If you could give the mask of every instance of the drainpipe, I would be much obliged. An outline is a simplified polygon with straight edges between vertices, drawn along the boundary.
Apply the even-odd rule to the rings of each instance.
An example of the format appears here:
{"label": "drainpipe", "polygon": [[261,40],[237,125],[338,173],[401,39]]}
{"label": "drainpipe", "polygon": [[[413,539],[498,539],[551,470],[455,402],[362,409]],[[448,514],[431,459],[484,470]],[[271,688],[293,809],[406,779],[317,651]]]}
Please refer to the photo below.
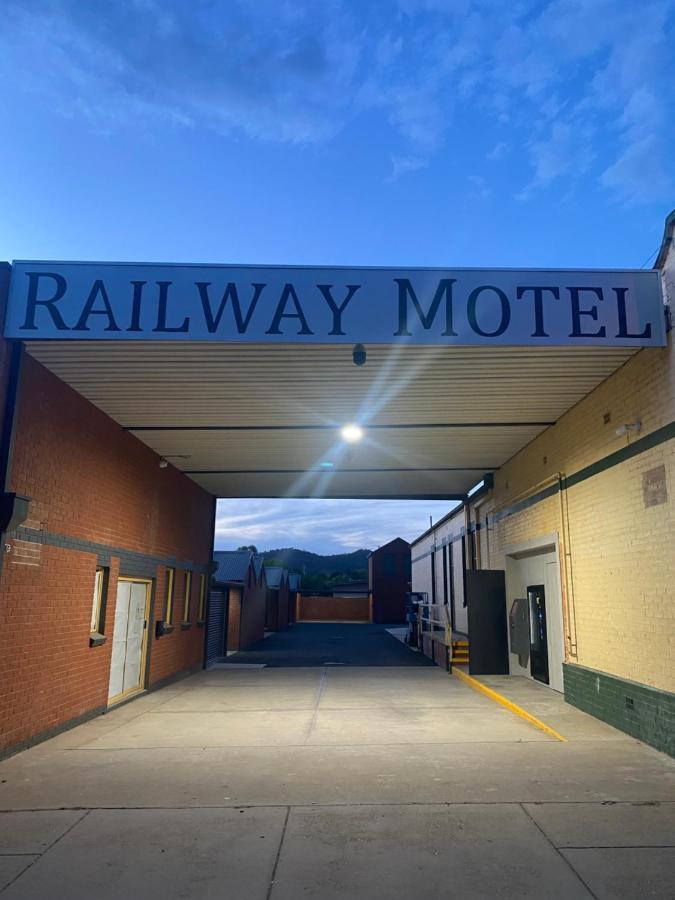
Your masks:
{"label": "drainpipe", "polygon": [[577,633],[575,599],[573,575],[573,561],[572,557],[569,518],[569,513],[566,475],[557,472],[559,491],[560,530],[560,538],[562,562],[564,600],[563,607],[565,619],[567,643],[569,656],[578,659]]}

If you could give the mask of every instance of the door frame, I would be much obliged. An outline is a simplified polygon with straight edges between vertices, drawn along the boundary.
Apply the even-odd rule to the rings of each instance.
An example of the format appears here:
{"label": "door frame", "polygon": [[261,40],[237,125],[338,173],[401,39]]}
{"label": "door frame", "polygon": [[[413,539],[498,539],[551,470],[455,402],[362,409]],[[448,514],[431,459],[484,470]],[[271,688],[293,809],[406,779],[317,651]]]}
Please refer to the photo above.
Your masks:
{"label": "door frame", "polygon": [[[558,533],[552,532],[514,544],[507,545],[503,550],[506,574],[507,617],[516,593],[513,588],[513,567],[521,558],[550,554],[556,557],[545,565],[552,565],[554,569],[554,579],[557,597],[553,597],[546,603],[547,621],[548,661],[549,684],[541,682],[531,676],[529,659],[526,669],[519,668],[509,645],[510,675],[521,675],[560,693],[564,691],[562,680],[562,666],[566,660],[566,624],[565,620],[561,560],[561,546]],[[548,583],[545,575],[544,582]]]}
{"label": "door frame", "polygon": [[[146,597],[145,603],[144,618],[145,623],[141,647],[140,678],[138,685],[127,689],[107,700],[107,704],[109,708],[145,690],[147,679],[146,665],[149,640],[149,626],[152,595],[153,579],[128,576],[118,576],[116,586],[121,582],[141,584],[145,585]],[[112,658],[112,644],[114,640],[114,616],[113,618],[113,631],[111,643],[111,660]],[[110,680],[110,667],[108,673],[108,687]]]}

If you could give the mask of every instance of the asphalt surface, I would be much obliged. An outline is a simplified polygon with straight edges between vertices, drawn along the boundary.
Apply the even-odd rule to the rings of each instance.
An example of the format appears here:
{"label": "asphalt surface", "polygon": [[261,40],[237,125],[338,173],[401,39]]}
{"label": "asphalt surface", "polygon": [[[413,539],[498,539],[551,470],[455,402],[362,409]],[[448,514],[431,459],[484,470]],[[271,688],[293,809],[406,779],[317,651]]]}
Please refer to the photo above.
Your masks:
{"label": "asphalt surface", "polygon": [[299,623],[286,630],[274,633],[256,644],[251,649],[228,656],[224,663],[229,664],[260,664],[272,667],[309,667],[334,665],[367,667],[408,666],[429,666],[433,665],[423,654],[413,651],[386,631],[386,626],[362,624]]}

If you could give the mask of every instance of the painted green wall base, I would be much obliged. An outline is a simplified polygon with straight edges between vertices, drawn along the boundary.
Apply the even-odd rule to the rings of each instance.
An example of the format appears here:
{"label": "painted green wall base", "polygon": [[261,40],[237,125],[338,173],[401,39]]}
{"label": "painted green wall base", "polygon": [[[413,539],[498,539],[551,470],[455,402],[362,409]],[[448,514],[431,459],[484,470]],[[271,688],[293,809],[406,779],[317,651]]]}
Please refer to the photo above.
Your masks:
{"label": "painted green wall base", "polygon": [[669,755],[675,757],[675,694],[623,679],[598,671],[574,664],[563,664],[564,695],[567,702]]}

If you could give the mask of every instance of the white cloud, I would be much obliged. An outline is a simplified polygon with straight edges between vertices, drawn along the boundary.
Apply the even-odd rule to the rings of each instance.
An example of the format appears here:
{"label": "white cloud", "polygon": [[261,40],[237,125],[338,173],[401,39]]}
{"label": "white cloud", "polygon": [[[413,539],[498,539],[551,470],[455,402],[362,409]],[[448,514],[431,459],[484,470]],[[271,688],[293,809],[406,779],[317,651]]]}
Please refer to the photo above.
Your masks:
{"label": "white cloud", "polygon": [[339,2],[324,2],[320,7],[263,0],[252,5],[243,0],[185,3],[129,0],[105,5],[81,3],[76,0],[54,0],[50,3],[10,0],[3,12],[3,51],[5,72],[21,79],[25,88],[45,93],[66,114],[87,116],[99,125],[131,120],[137,125],[146,117],[206,126],[222,132],[240,131],[251,137],[277,141],[304,142],[329,139],[342,124],[360,54],[360,37]]}
{"label": "white cloud", "polygon": [[292,546],[320,553],[338,553],[362,548],[373,549],[398,536],[410,541],[428,528],[430,514],[436,521],[455,505],[450,501],[378,501],[275,499],[240,499],[234,500],[219,500],[216,524],[216,549],[233,549],[242,544],[255,543],[261,551]]}
{"label": "white cloud", "polygon": [[509,149],[509,145],[505,141],[500,141],[488,152],[487,157],[488,160],[497,160],[503,157]]}
{"label": "white cloud", "polygon": [[564,176],[573,177],[583,174],[587,171],[592,161],[591,136],[587,128],[581,123],[570,123],[562,120],[554,123],[543,139],[532,142],[529,149],[533,170],[533,186],[544,186]]}
{"label": "white cloud", "polygon": [[673,183],[672,178],[666,170],[664,149],[654,135],[647,135],[643,138],[637,137],[627,144],[618,159],[601,174],[601,184],[615,195],[624,203],[629,206],[662,201],[672,189]]}
{"label": "white cloud", "polygon": [[[0,37],[0,76],[6,89],[27,91],[64,115],[85,118],[97,129],[148,128],[159,122],[171,127],[201,128],[268,141],[303,143],[329,141],[358,116],[385,118],[401,147],[393,162],[393,178],[420,168],[450,143],[459,149],[475,138],[475,128],[510,127],[509,150],[530,162],[528,192],[563,181],[567,190],[585,173],[626,203],[654,202],[673,188],[664,148],[671,144],[675,111],[671,66],[675,0],[522,0],[508,5],[478,0],[399,0],[396,10],[332,0],[319,4],[301,0],[194,0],[129,0],[101,5],[69,0],[6,0]],[[486,155],[489,160],[501,157],[507,144],[502,140]]]}
{"label": "white cloud", "polygon": [[392,171],[388,180],[394,181],[403,175],[426,168],[428,165],[428,160],[422,157],[416,156],[392,156]]}
{"label": "white cloud", "polygon": [[478,175],[469,175],[467,179],[471,187],[472,193],[476,198],[485,199],[490,196],[491,192],[486,179],[482,176]]}

